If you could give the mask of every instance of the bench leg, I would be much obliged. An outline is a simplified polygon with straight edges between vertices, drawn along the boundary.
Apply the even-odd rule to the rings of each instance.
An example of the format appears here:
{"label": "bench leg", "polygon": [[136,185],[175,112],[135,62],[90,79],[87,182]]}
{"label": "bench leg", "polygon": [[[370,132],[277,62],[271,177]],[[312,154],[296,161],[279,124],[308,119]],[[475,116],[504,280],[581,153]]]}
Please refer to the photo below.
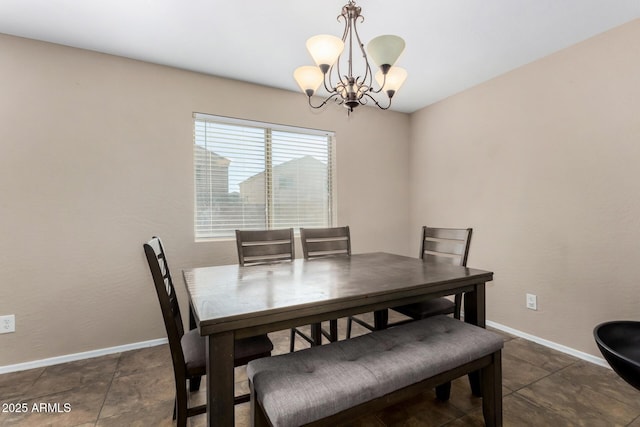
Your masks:
{"label": "bench leg", "polygon": [[250,393],[250,425],[253,427],[270,427],[270,424],[261,406],[258,404],[256,394],[251,381],[249,381]]}
{"label": "bench leg", "polygon": [[435,390],[437,399],[441,401],[448,401],[450,397],[451,387],[451,382],[448,382],[443,384],[436,386]]}
{"label": "bench leg", "polygon": [[501,360],[501,351],[499,350],[492,355],[492,364],[480,370],[482,393],[482,397],[483,413],[486,426],[491,427],[502,427],[502,383]]}
{"label": "bench leg", "polygon": [[477,397],[482,397],[481,380],[481,375],[480,371],[476,371],[469,373],[468,376],[470,387],[473,395]]}

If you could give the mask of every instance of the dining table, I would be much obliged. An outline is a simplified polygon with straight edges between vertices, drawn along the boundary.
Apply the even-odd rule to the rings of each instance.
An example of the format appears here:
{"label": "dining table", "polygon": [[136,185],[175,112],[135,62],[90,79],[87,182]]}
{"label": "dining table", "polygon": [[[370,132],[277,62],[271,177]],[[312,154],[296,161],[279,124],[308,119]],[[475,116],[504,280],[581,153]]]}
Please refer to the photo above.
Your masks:
{"label": "dining table", "polygon": [[374,311],[380,312],[392,307],[464,292],[464,321],[485,328],[485,284],[493,279],[493,272],[444,263],[425,262],[421,259],[383,252],[375,252],[306,260],[298,259],[291,261],[250,266],[226,265],[185,269],[183,275],[196,326],[201,336],[205,337],[207,355],[206,378],[207,426],[234,426],[234,340],[303,325]]}

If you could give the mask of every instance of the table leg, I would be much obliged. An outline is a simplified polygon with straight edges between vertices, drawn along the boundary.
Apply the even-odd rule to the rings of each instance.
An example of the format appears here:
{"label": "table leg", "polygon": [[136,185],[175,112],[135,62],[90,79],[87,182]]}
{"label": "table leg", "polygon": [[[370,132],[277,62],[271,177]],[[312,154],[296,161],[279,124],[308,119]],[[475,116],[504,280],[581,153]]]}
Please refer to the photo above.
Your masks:
{"label": "table leg", "polygon": [[471,324],[485,328],[486,324],[485,301],[485,284],[483,283],[475,286],[475,290],[471,292],[466,292],[464,295],[464,321]]}
{"label": "table leg", "polygon": [[234,427],[234,334],[232,331],[211,335],[206,337],[207,345],[206,344],[207,352],[206,356],[207,362],[207,373],[206,377],[207,389],[207,426],[215,426]]}
{"label": "table leg", "polygon": [[[472,324],[484,328],[486,327],[485,298],[485,284],[483,283],[475,286],[475,291],[464,293],[464,322]],[[473,395],[477,396],[481,396],[480,371],[470,373],[468,376]]]}

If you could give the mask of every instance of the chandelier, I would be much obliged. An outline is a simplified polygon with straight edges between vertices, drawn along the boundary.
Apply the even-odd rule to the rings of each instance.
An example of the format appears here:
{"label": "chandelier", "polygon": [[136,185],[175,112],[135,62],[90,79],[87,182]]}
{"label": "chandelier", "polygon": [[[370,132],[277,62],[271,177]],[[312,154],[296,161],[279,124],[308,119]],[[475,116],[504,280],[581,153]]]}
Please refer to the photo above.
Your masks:
{"label": "chandelier", "polygon": [[[370,101],[383,110],[389,109],[391,103],[391,99],[406,79],[407,73],[405,69],[393,66],[405,47],[404,39],[394,35],[384,35],[376,37],[369,42],[367,49],[373,63],[379,68],[375,76],[378,88],[374,88],[373,81],[374,77],[366,51],[358,33],[356,23],[364,21],[360,7],[356,6],[355,1],[349,0],[349,3],[343,6],[341,14],[337,17],[338,21],[344,20],[344,30],[342,38],[330,35],[316,35],[307,40],[306,46],[317,66],[301,66],[294,71],[294,78],[304,93],[308,96],[309,104],[312,108],[320,108],[332,100],[346,107],[349,113],[357,106],[366,104]],[[316,106],[312,104],[311,98],[322,83],[329,95],[322,103]],[[358,54],[358,48],[362,55],[364,67],[360,75],[354,75],[353,56]],[[374,96],[383,91],[387,94],[388,100],[386,106],[379,103]],[[348,50],[346,57],[346,74],[341,69],[341,57],[346,45]]]}

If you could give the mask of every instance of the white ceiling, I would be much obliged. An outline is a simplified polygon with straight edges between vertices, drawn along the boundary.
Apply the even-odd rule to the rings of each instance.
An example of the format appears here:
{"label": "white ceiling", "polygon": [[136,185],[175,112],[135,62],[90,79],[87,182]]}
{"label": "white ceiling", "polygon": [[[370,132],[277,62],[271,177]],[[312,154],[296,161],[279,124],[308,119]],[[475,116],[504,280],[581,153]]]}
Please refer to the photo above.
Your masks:
{"label": "white ceiling", "polygon": [[[335,20],[346,0],[255,0],[233,1],[209,0],[0,0],[0,33],[47,41],[279,88],[299,91],[291,73],[298,65],[313,64],[304,46],[307,37],[322,33],[341,35],[343,26]],[[366,21],[358,26],[364,44],[379,34],[395,34],[404,38],[407,46],[398,63],[409,71],[409,78],[394,99],[393,110],[411,112],[458,92],[619,25],[640,17],[640,0],[359,0]]]}

